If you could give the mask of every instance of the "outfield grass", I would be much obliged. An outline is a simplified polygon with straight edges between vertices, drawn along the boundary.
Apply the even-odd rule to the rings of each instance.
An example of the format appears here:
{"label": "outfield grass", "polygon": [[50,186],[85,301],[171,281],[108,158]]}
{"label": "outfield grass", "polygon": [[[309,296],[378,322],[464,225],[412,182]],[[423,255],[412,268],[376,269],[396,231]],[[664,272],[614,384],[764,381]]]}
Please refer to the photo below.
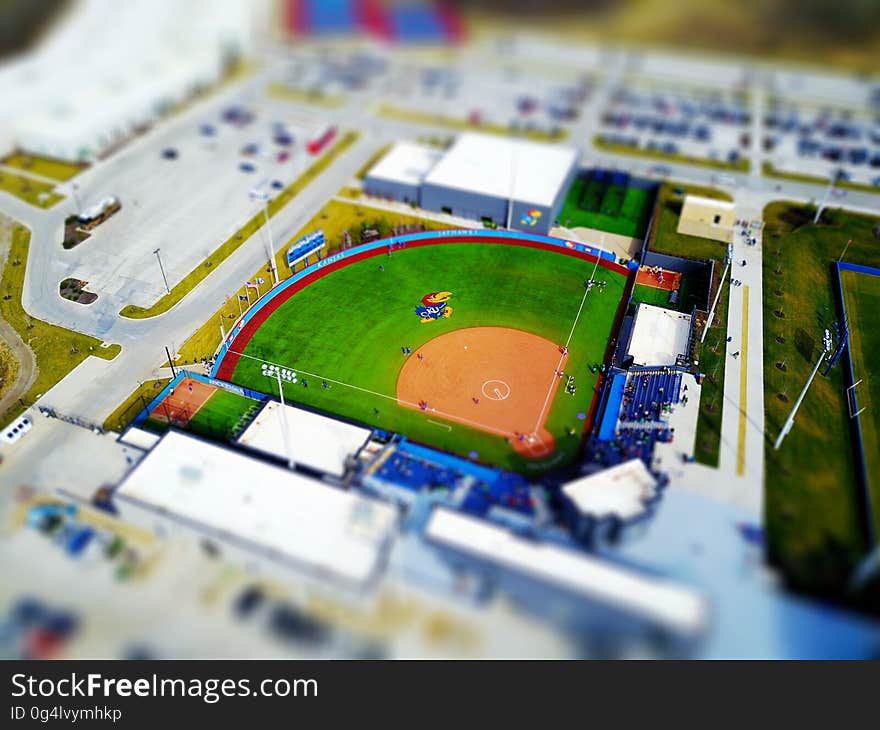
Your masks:
{"label": "outfield grass", "polygon": [[[210,256],[188,274],[166,294],[149,307],[145,308],[135,305],[127,305],[119,312],[120,316],[136,319],[150,318],[166,312],[181,300],[196,286],[251,237],[265,222],[264,212],[260,210],[239,230],[212,252]],[[355,132],[348,132],[329,151],[324,154],[301,175],[268,203],[268,212],[270,218],[286,205],[341,154],[358,139],[359,134]]]}
{"label": "outfield grass", "polygon": [[[54,185],[25,175],[12,173],[6,170],[0,170],[0,190],[7,192],[34,206],[45,209],[50,208],[65,198],[60,195],[54,193]],[[40,200],[41,194],[45,194],[45,198]]]}
{"label": "outfield grass", "polygon": [[195,434],[214,439],[228,440],[236,436],[236,429],[241,426],[246,417],[255,413],[260,406],[260,402],[251,398],[224,390],[217,390],[210,397],[198,410],[188,423],[185,429]]}
{"label": "outfield grass", "polygon": [[749,158],[741,157],[734,162],[692,156],[680,153],[668,153],[657,150],[653,150],[607,141],[600,135],[596,135],[593,139],[594,148],[618,154],[654,159],[676,163],[706,167],[739,172],[748,172],[750,168]]}
{"label": "outfield grass", "polygon": [[399,107],[391,104],[381,104],[376,112],[379,116],[417,124],[435,125],[457,130],[474,131],[513,137],[520,137],[534,141],[554,142],[565,140],[568,136],[568,130],[559,126],[555,133],[533,129],[516,129],[507,125],[492,123],[473,123],[466,119],[448,116],[431,112]]}
{"label": "outfield grass", "polygon": [[[354,246],[362,241],[360,232],[364,227],[378,230],[382,236],[388,236],[395,227],[421,225],[427,230],[449,228],[448,225],[413,215],[400,214],[359,204],[339,201],[330,201],[277,252],[275,263],[281,280],[292,274],[286,262],[286,251],[292,242],[317,229],[323,229],[327,244],[322,255],[329,255],[339,250],[344,232],[348,231]],[[178,351],[181,364],[195,363],[204,358],[211,358],[221,343],[220,325],[221,317],[227,332],[240,314],[238,295],[245,295],[245,289],[241,288],[225,301],[222,307],[190,337]],[[308,259],[311,264],[318,260],[316,255]],[[248,306],[246,302],[241,302],[244,309]],[[256,275],[263,275],[262,267]]]}
{"label": "outfield grass", "polygon": [[643,188],[600,183],[586,175],[579,175],[573,182],[566,195],[565,203],[558,217],[560,223],[567,228],[578,227],[585,227],[636,238],[644,238],[654,202],[654,196],[652,192]]}
{"label": "outfield grass", "polygon": [[[534,333],[556,343],[565,343],[576,317],[593,264],[573,256],[516,246],[471,243],[437,245],[397,251],[390,257],[376,257],[350,264],[314,282],[287,301],[266,321],[249,342],[244,353],[313,374],[310,388],[286,383],[285,394],[288,399],[410,437],[433,446],[467,456],[474,449],[483,461],[514,470],[535,473],[550,466],[546,463],[530,462],[515,454],[504,438],[454,423],[450,431],[427,420],[423,414],[397,405],[395,398],[398,374],[405,361],[401,346],[415,349],[443,333],[474,326],[511,327]],[[574,459],[581,439],[567,434],[570,427],[580,431],[584,424],[575,414],[589,411],[597,378],[588,368],[602,360],[627,277],[602,269],[599,276],[608,281],[607,292],[588,295],[571,340],[566,372],[575,376],[578,390],[574,398],[560,387],[545,426],[558,442],[555,468]],[[453,292],[454,316],[423,325],[413,310],[425,293],[442,289]],[[238,363],[231,381],[265,392],[274,386],[261,374],[260,362],[244,357]],[[321,376],[371,391],[365,392],[337,384],[324,391],[319,382]]]}
{"label": "outfield grass", "polygon": [[24,403],[17,403],[0,415],[0,424],[4,424],[22,412],[40,396],[61,380],[75,367],[91,355],[111,360],[122,350],[118,344],[103,348],[100,340],[30,317],[21,305],[21,295],[24,281],[30,238],[30,230],[17,224],[12,230],[9,253],[4,264],[1,285],[0,314],[18,333],[35,355],[38,371],[35,381],[23,399]]}
{"label": "outfield grass", "polygon": [[670,292],[659,288],[640,284],[636,284],[633,289],[632,299],[634,303],[642,303],[669,308],[668,303]]}
{"label": "outfield grass", "polygon": [[[840,276],[847,316],[850,323],[849,350],[855,379],[864,381],[856,388],[859,408],[865,408],[860,420],[868,483],[873,494],[880,496],[880,328],[876,327],[877,317],[880,312],[880,276],[846,270],[841,270]],[[874,498],[873,502],[875,523],[880,527],[880,499]]]}
{"label": "outfield grass", "polygon": [[[725,364],[726,328],[729,291],[725,291],[719,299],[713,322],[701,348],[699,364],[700,371],[706,375],[702,387],[696,437],[695,460],[717,468],[719,458]],[[712,298],[720,284],[726,255],[726,245],[716,241],[677,233],[677,229],[684,196],[690,194],[729,200],[729,196],[714,189],[695,186],[678,186],[664,182],[659,189],[655,208],[654,235],[650,245],[652,250],[681,257],[715,261],[714,279],[710,292]],[[698,301],[692,283],[686,278],[679,296],[679,310],[689,312]]]}
{"label": "outfield grass", "polygon": [[69,162],[62,160],[19,152],[7,156],[0,161],[0,165],[12,167],[44,177],[63,182],[68,180],[81,172],[87,165],[81,163]]}
{"label": "outfield grass", "polygon": [[[846,380],[843,363],[834,368],[828,377],[817,376],[800,408],[794,427],[777,452],[771,447],[819,355],[824,327],[831,327],[840,315],[836,299],[836,281],[832,268],[849,239],[854,239],[845,256],[848,262],[880,267],[880,248],[872,230],[878,219],[836,211],[830,217],[834,224],[811,225],[812,211],[793,203],[773,203],[764,210],[764,365],[766,449],[765,512],[770,556],[794,586],[807,591],[842,597],[849,574],[865,547],[861,532],[855,467],[845,391]],[[861,331],[859,322],[850,320],[851,331]],[[869,324],[877,320],[874,309]]]}

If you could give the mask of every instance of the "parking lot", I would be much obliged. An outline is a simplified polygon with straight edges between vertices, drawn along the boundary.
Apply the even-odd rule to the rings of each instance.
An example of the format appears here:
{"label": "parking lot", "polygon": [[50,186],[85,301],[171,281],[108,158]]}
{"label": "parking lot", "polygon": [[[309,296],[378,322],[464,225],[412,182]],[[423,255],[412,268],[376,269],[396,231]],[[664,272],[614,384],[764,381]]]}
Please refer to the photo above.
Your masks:
{"label": "parking lot", "polygon": [[880,187],[880,115],[874,116],[865,111],[780,101],[775,100],[764,119],[765,134],[763,144],[769,159],[776,170],[828,178],[843,170],[843,180]]}
{"label": "parking lot", "polygon": [[256,187],[272,195],[295,179],[316,159],[305,150],[306,140],[324,125],[320,110],[309,110],[254,92],[234,99],[227,97],[188,113],[130,146],[106,162],[98,164],[77,179],[78,191],[71,190],[71,199],[84,207],[112,194],[123,204],[120,212],[96,228],[87,242],[59,254],[55,266],[59,280],[71,276],[87,281],[89,290],[122,304],[150,305],[166,292],[155,251],[158,247],[170,288],[260,209],[261,203],[248,194]]}
{"label": "parking lot", "polygon": [[751,143],[750,130],[751,116],[745,95],[712,89],[692,88],[662,88],[631,80],[622,84],[612,91],[608,106],[601,112],[599,136],[602,141],[648,152],[656,152],[669,155],[683,155],[695,158],[734,164],[746,157]]}

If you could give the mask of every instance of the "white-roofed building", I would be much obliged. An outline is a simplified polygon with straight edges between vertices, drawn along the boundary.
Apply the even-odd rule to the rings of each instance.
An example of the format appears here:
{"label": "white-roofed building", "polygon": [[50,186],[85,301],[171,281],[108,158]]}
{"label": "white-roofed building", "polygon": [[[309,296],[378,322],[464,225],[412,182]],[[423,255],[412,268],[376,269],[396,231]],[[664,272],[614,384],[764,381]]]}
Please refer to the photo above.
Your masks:
{"label": "white-roofed building", "polygon": [[443,156],[443,150],[406,141],[402,141],[395,144],[369,171],[364,180],[364,189],[367,194],[382,197],[388,197],[406,203],[420,204],[420,193],[423,180]]}
{"label": "white-roofed building", "polygon": [[364,180],[364,189],[369,194],[390,197],[402,202],[414,203],[425,209],[506,227],[509,219],[511,228],[541,234],[547,234],[564,202],[567,191],[577,171],[578,153],[574,148],[480,133],[462,133],[446,151],[407,142],[398,143],[369,171]]}
{"label": "white-roofed building", "polygon": [[84,0],[73,5],[33,50],[0,67],[0,92],[4,100],[4,118],[0,133],[0,155],[20,147],[28,152],[66,159],[89,159],[112,147],[140,126],[155,122],[168,108],[192,96],[200,88],[217,82],[223,75],[225,64],[231,57],[250,51],[254,8],[242,0],[195,0],[185,3],[162,0],[115,2],[111,0]]}
{"label": "white-roofed building", "polygon": [[698,636],[706,629],[707,607],[704,599],[690,588],[591,556],[548,543],[541,543],[521,537],[503,527],[437,506],[428,522],[424,533],[427,540],[459,554],[478,561],[482,567],[491,565],[519,576],[541,582],[575,595],[612,616],[629,619],[679,635],[690,637]]}
{"label": "white-roofed building", "polygon": [[122,519],[133,521],[161,535],[193,534],[218,546],[225,554],[253,565],[263,559],[267,569],[280,566],[348,584],[362,585],[376,575],[396,533],[397,511],[391,506],[332,486],[228,448],[206,442],[182,433],[169,431],[117,487],[113,499]]}
{"label": "white-roofed building", "polygon": [[633,358],[633,364],[645,366],[670,366],[687,363],[691,331],[691,315],[639,302],[634,318],[627,354]]}
{"label": "white-roofed building", "polygon": [[651,474],[641,459],[635,458],[589,475],[569,481],[562,486],[562,493],[581,516],[599,520],[609,518],[625,521],[637,518],[645,514],[650,503],[658,496],[658,480]]}
{"label": "white-roofed building", "polygon": [[577,170],[578,154],[574,148],[486,134],[464,133],[459,136],[451,147],[425,178],[421,192],[421,204],[423,208],[479,220],[490,220],[501,226],[506,226],[509,215],[511,228],[542,234],[548,233],[564,201],[565,196]]}
{"label": "white-roofed building", "polygon": [[[372,434],[372,429],[355,425],[289,405],[282,406],[278,401],[270,400],[239,437],[238,443],[258,451],[288,460],[292,458],[295,463],[335,477],[342,477],[349,463],[353,463]],[[285,440],[284,426],[287,430],[287,440]]]}

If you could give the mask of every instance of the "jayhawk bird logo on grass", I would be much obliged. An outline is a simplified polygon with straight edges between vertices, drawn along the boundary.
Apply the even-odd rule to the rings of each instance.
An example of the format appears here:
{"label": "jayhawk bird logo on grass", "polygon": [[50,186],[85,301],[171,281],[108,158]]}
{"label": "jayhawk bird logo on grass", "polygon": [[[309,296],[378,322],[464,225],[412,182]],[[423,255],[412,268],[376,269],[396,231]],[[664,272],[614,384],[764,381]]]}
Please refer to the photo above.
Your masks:
{"label": "jayhawk bird logo on grass", "polygon": [[426,295],[422,298],[422,306],[415,306],[415,313],[420,317],[422,322],[430,322],[442,318],[449,318],[453,312],[453,307],[448,305],[448,301],[452,296],[451,292],[444,291],[442,292],[433,292]]}

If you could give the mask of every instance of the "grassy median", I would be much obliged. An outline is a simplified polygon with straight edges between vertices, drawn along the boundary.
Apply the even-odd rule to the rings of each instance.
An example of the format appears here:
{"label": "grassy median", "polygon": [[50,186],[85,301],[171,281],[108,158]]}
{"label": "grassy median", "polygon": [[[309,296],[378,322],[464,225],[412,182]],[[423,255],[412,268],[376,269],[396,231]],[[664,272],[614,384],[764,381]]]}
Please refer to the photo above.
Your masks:
{"label": "grassy median", "polygon": [[693,156],[677,153],[670,153],[606,141],[601,135],[596,135],[593,140],[593,144],[596,149],[607,151],[612,153],[657,160],[659,162],[668,162],[678,164],[685,164],[713,168],[726,171],[743,172],[748,172],[750,168],[749,158],[740,157],[734,162]]}

